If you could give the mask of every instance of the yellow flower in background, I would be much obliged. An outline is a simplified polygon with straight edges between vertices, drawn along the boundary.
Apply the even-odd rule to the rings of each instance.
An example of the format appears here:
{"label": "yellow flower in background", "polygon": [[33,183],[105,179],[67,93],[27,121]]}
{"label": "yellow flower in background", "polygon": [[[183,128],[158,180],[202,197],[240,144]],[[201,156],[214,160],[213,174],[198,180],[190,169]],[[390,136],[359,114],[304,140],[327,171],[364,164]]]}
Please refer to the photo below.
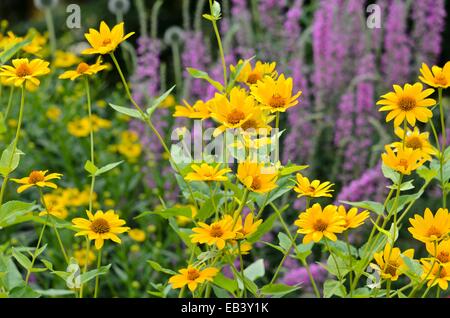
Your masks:
{"label": "yellow flower in background", "polygon": [[161,107],[165,108],[169,108],[175,105],[176,101],[175,97],[171,94],[165,98],[161,104]]}
{"label": "yellow flower in background", "polygon": [[77,119],[72,121],[67,124],[67,129],[70,134],[78,138],[85,137],[89,136],[90,132],[90,122],[88,118],[85,118],[81,119]]}
{"label": "yellow flower in background", "polygon": [[394,152],[390,145],[386,145],[385,148],[386,152],[382,154],[382,160],[385,165],[403,174],[408,175],[413,171],[422,166],[425,161],[422,151],[418,149],[415,150],[411,148],[396,148],[396,152]]}
{"label": "yellow flower in background", "polygon": [[249,213],[246,217],[244,221],[240,215],[237,224],[236,222],[238,230],[236,230],[236,239],[244,239],[249,237],[254,233],[255,233],[258,228],[261,224],[263,220],[254,221],[253,213]]}
{"label": "yellow flower in background", "polygon": [[106,65],[102,65],[100,59],[98,59],[96,63],[91,65],[88,64],[84,62],[79,63],[76,69],[77,70],[70,70],[65,72],[59,76],[59,79],[69,79],[73,81],[74,80],[81,76],[86,75],[94,75],[101,71],[106,69],[107,67]]}
{"label": "yellow flower in background", "polygon": [[450,62],[447,62],[443,68],[436,66],[432,66],[431,70],[424,62],[419,72],[423,75],[418,77],[422,82],[436,88],[448,88],[450,85]]}
{"label": "yellow flower in background", "polygon": [[293,82],[292,78],[285,78],[284,74],[281,74],[277,80],[276,80],[269,76],[265,77],[255,85],[251,86],[251,93],[260,104],[262,109],[268,110],[272,113],[277,112],[285,112],[289,108],[298,104],[298,99],[302,92],[299,91],[293,95]]}
{"label": "yellow flower in background", "polygon": [[133,144],[129,143],[123,143],[118,145],[117,146],[117,151],[121,154],[125,156],[128,160],[132,162],[136,160],[141,154],[142,152],[142,148],[140,144],[138,143]]}
{"label": "yellow flower in background", "polygon": [[[83,191],[78,190],[80,189],[74,188],[67,188],[63,190],[61,196],[66,203],[67,206],[78,207],[86,205],[90,204],[89,203],[90,191],[90,187],[86,187]],[[97,195],[96,192],[93,192],[93,199],[94,203],[97,199]]]}
{"label": "yellow flower in background", "polygon": [[201,165],[194,164],[190,165],[193,172],[189,172],[184,179],[188,181],[228,181],[227,173],[232,171],[228,168],[221,169],[221,163],[215,165],[217,166],[212,166],[206,163],[202,163]]}
{"label": "yellow flower in background", "polygon": [[239,251],[241,255],[248,255],[252,248],[252,244],[246,241],[240,243],[240,250],[239,247],[237,244],[237,241],[231,241],[231,243],[233,246],[231,253],[235,255],[239,255]]}
{"label": "yellow flower in background", "polygon": [[412,226],[407,229],[412,234],[414,238],[425,243],[430,242],[437,242],[448,237],[448,233],[450,232],[450,217],[449,213],[447,209],[439,208],[434,216],[429,208],[426,208],[423,217],[417,214],[413,216],[415,217],[409,219]]}
{"label": "yellow flower in background", "polygon": [[[246,63],[242,68],[240,73],[236,80],[238,82],[244,83],[249,86],[257,84],[258,81],[262,80],[265,76],[269,76],[274,78],[277,76],[276,67],[276,62],[269,63],[265,63],[260,61],[257,61],[253,69],[250,62]],[[236,72],[239,66],[245,62],[240,59],[236,66],[232,65],[230,67],[231,72]]]}
{"label": "yellow flower in background", "polygon": [[135,143],[139,141],[139,137],[136,131],[128,130],[126,131],[121,132],[121,136],[120,136],[122,144],[123,143]]}
{"label": "yellow flower in background", "polygon": [[207,281],[212,281],[214,277],[219,271],[218,269],[212,267],[210,268],[206,268],[202,270],[198,268],[192,266],[188,266],[188,268],[180,269],[179,272],[180,274],[173,275],[169,280],[169,282],[172,286],[173,290],[174,289],[182,288],[187,285],[190,291],[194,292],[199,284],[201,284]]}
{"label": "yellow flower in background", "polygon": [[212,245],[216,245],[219,250],[222,250],[225,246],[226,242],[235,238],[236,234],[235,230],[233,227],[234,223],[233,219],[230,215],[226,215],[223,219],[213,223],[210,225],[202,222],[198,222],[199,227],[196,227],[191,230],[195,233],[190,235],[191,241],[193,243],[198,243]]}
{"label": "yellow flower in background", "polygon": [[249,161],[245,161],[238,164],[237,177],[242,184],[249,190],[253,192],[260,193],[266,193],[276,188],[277,186],[276,182],[278,177],[278,174],[275,168],[271,167],[267,167],[263,164]]}
{"label": "yellow flower in background", "polygon": [[180,207],[178,208],[189,207],[191,210],[191,217],[189,217],[182,215],[177,215],[176,217],[176,221],[179,226],[185,226],[194,220],[198,212],[197,213],[197,209],[194,205],[190,205],[184,206],[179,204],[175,204],[174,207]]}
{"label": "yellow flower in background", "polygon": [[337,207],[333,205],[327,205],[324,209],[317,203],[310,208],[309,208],[304,212],[300,213],[299,218],[293,223],[300,228],[296,232],[304,235],[303,244],[306,244],[312,241],[319,242],[324,236],[332,241],[337,241],[336,234],[344,231],[345,222],[344,218],[337,213]]}
{"label": "yellow flower in background", "polygon": [[422,259],[422,264],[423,272],[420,279],[424,279],[428,280],[427,285],[429,287],[437,285],[443,290],[448,290],[448,281],[450,281],[450,263],[443,264],[435,263],[430,262]]}
{"label": "yellow flower in background", "polygon": [[76,54],[69,52],[65,52],[61,50],[57,50],[55,53],[55,59],[52,65],[58,68],[67,68],[77,64],[81,62],[81,60]]}
{"label": "yellow flower in background", "polygon": [[100,24],[99,32],[92,28],[89,29],[89,33],[86,33],[85,36],[87,40],[92,47],[87,49],[82,52],[82,54],[108,54],[114,52],[118,45],[134,34],[135,32],[128,33],[127,35],[124,35],[124,23],[122,22],[113,27],[112,30],[109,27],[103,20]]}
{"label": "yellow flower in background", "polygon": [[95,240],[95,246],[97,250],[103,248],[104,240],[108,240],[108,239],[120,244],[121,241],[117,234],[120,234],[128,231],[130,227],[123,227],[126,222],[120,219],[118,215],[113,210],[109,210],[105,213],[99,209],[94,215],[90,211],[86,211],[88,219],[78,218],[73,219],[72,222],[78,230],[75,236],[87,236],[89,240]]}
{"label": "yellow flower in background", "polygon": [[[414,150],[420,150],[424,159],[427,160],[431,160],[431,156],[437,154],[436,149],[430,144],[429,139],[429,133],[425,132],[421,133],[417,127],[414,127],[412,131],[409,127],[406,132],[406,136],[403,129],[399,127],[395,127],[395,133],[402,141],[392,143],[392,147],[399,149],[404,147],[408,148],[412,148]],[[402,142],[405,137],[405,143]]]}
{"label": "yellow flower in background", "polygon": [[146,235],[144,231],[136,228],[137,229],[131,229],[128,233],[128,234],[130,237],[132,239],[137,242],[141,242],[145,241],[146,237]]}
{"label": "yellow flower in background", "polygon": [[54,122],[58,121],[62,114],[62,112],[60,108],[56,106],[50,106],[46,112],[46,114],[47,118]]}
{"label": "yellow flower in background", "polygon": [[87,264],[88,266],[92,264],[96,259],[96,255],[95,254],[91,249],[87,255],[87,249],[81,248],[83,249],[75,250],[73,256],[76,260],[78,264],[80,267],[84,267],[86,263],[86,259],[87,260]]}
{"label": "yellow flower in background", "polygon": [[214,132],[213,136],[217,136],[227,129],[239,128],[252,116],[256,106],[255,99],[244,90],[237,87],[235,87],[231,90],[229,100],[226,96],[216,93],[212,103],[211,117],[221,124]]}
{"label": "yellow flower in background", "polygon": [[211,107],[212,101],[210,100],[205,103],[201,100],[196,101],[192,107],[186,100],[183,100],[184,105],[179,105],[175,106],[175,111],[172,117],[184,117],[194,119],[200,119],[202,120],[210,118],[211,114]]}
{"label": "yellow flower in background", "polygon": [[[29,30],[27,37],[32,37],[31,43],[21,48],[24,52],[36,55],[40,55],[38,53],[41,51],[47,42],[47,36],[41,34],[35,29],[33,28]],[[23,38],[20,39],[23,40]]]}
{"label": "yellow flower in background", "polygon": [[345,223],[343,226],[345,231],[346,230],[352,228],[356,228],[362,225],[367,218],[369,218],[370,214],[369,211],[365,210],[358,213],[358,209],[356,207],[350,208],[347,212],[345,206],[342,205],[338,207],[338,214],[344,219]]}
{"label": "yellow flower in background", "polygon": [[445,239],[447,240],[442,240],[440,243],[436,244],[436,242],[428,242],[426,243],[426,247],[427,251],[441,263],[450,263],[450,239]]}
{"label": "yellow flower in background", "polygon": [[406,119],[410,125],[415,126],[417,120],[421,122],[427,122],[432,116],[432,111],[428,108],[436,104],[436,100],[427,97],[433,93],[433,89],[427,89],[423,90],[423,86],[421,83],[405,84],[403,88],[398,85],[393,85],[394,91],[381,96],[382,99],[377,102],[377,105],[382,105],[378,111],[387,111],[389,112],[386,117],[386,123],[394,119],[394,126],[399,126]]}
{"label": "yellow flower in background", "polygon": [[44,201],[46,202],[47,210],[44,210],[39,213],[39,216],[44,216],[48,214],[58,218],[61,219],[66,219],[68,215],[68,211],[64,205],[60,204],[55,204]]}
{"label": "yellow flower in background", "polygon": [[414,255],[414,249],[408,249],[402,253],[399,248],[392,248],[390,244],[386,243],[384,250],[374,254],[374,258],[377,264],[371,264],[371,267],[377,270],[380,274],[381,278],[390,280],[395,282],[399,277],[399,276],[406,272],[408,268],[403,259],[402,256],[403,255],[412,259]]}
{"label": "yellow flower in background", "polygon": [[50,180],[59,179],[61,178],[62,174],[56,173],[52,173],[47,175],[48,170],[44,171],[39,170],[35,170],[30,173],[28,177],[26,177],[19,179],[10,179],[19,184],[23,184],[17,189],[17,193],[21,193],[26,190],[30,188],[35,186],[43,188],[48,187],[55,189],[57,189],[57,185],[53,182],[49,182]]}
{"label": "yellow flower in background", "polygon": [[268,116],[260,107],[255,107],[250,116],[240,127],[244,134],[251,134],[268,135],[272,128],[269,124],[274,118],[274,116]]}
{"label": "yellow flower in background", "polygon": [[296,177],[296,184],[293,189],[294,191],[298,193],[298,197],[306,196],[309,197],[331,197],[333,196],[329,193],[335,191],[330,188],[335,185],[327,181],[322,183],[318,180],[313,180],[312,182],[306,177],[297,172]]}
{"label": "yellow flower in background", "polygon": [[89,118],[90,117],[87,117],[83,118],[89,122],[89,125],[92,121],[92,128],[95,133],[101,129],[106,129],[111,127],[112,125],[111,121],[104,119],[94,114]]}
{"label": "yellow flower in background", "polygon": [[6,77],[6,82],[12,83],[17,87],[25,85],[26,89],[32,91],[36,89],[40,85],[40,81],[36,78],[50,73],[49,62],[39,59],[34,59],[30,61],[26,58],[22,59],[14,59],[12,62],[13,66],[5,65],[0,67],[0,77]]}

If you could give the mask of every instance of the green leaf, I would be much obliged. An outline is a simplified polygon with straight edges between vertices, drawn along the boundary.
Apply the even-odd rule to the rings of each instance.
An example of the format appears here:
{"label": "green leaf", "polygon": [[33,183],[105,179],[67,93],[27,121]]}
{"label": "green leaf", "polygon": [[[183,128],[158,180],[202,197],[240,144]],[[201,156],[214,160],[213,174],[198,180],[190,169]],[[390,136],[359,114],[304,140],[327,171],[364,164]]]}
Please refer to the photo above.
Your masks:
{"label": "green leaf", "polygon": [[253,263],[248,266],[248,267],[244,269],[244,274],[249,280],[254,281],[258,278],[263,277],[265,274],[265,270],[264,261],[263,259],[259,259]]}
{"label": "green leaf", "polygon": [[436,170],[430,169],[423,165],[416,170],[416,171],[419,176],[423,179],[424,179],[427,184],[429,182],[438,175],[438,171]]}
{"label": "green leaf", "polygon": [[151,215],[158,215],[166,219],[168,219],[172,217],[181,216],[182,216],[190,218],[192,217],[192,209],[189,207],[174,207],[163,210],[157,211],[147,211],[140,214],[133,219],[138,219],[144,216]]}
{"label": "green leaf", "polygon": [[10,201],[3,204],[0,208],[0,229],[16,224],[17,224],[17,219],[22,216],[28,213],[33,211],[36,206],[34,203],[30,203],[18,201]]}
{"label": "green leaf", "polygon": [[423,272],[423,269],[419,262],[419,261],[412,259],[402,254],[401,256],[404,262],[407,266],[408,267],[408,271],[406,273],[410,278],[414,277],[415,279],[420,278]]}
{"label": "green leaf", "polygon": [[164,268],[158,263],[154,261],[149,260],[147,261],[150,265],[155,271],[164,273],[170,275],[176,275],[176,272],[172,270]]}
{"label": "green leaf", "polygon": [[333,296],[334,295],[341,297],[345,297],[345,286],[343,286],[341,282],[334,280],[329,279],[325,281],[324,286],[324,298],[329,298]]}
{"label": "green leaf", "polygon": [[0,53],[0,65],[5,64],[10,59],[20,50],[25,46],[31,43],[32,39],[28,38],[24,40],[6,48],[5,49],[5,50]]}
{"label": "green leaf", "polygon": [[0,173],[4,178],[8,175],[18,167],[20,159],[20,156],[24,154],[23,152],[16,148],[13,156],[13,152],[14,146],[14,142],[13,142],[4,150],[0,158]]}
{"label": "green leaf", "polygon": [[144,120],[144,119],[141,114],[138,110],[127,107],[124,107],[109,103],[110,108],[111,107],[118,112],[125,115],[135,118],[139,119]]}
{"label": "green leaf", "polygon": [[308,165],[291,165],[282,168],[279,174],[281,176],[292,175],[290,174],[296,173],[309,167]]}
{"label": "green leaf", "polygon": [[9,296],[11,298],[39,298],[40,296],[40,294],[32,289],[31,287],[25,284],[24,285],[16,287],[11,290],[10,289]]}
{"label": "green leaf", "polygon": [[278,235],[279,243],[280,247],[286,252],[290,252],[289,251],[292,245],[292,243],[290,239],[285,233],[281,232]]}
{"label": "green leaf", "polygon": [[63,296],[74,295],[75,293],[75,292],[71,290],[59,289],[49,289],[45,290],[37,290],[35,291],[44,296],[53,297],[59,297]]}
{"label": "green leaf", "polygon": [[116,162],[109,164],[108,164],[105,166],[100,168],[95,172],[95,176],[98,176],[103,174],[113,169],[123,163],[123,161],[118,161],[120,162]]}
{"label": "green leaf", "polygon": [[219,287],[224,289],[231,293],[233,293],[238,289],[238,285],[237,281],[226,277],[221,273],[218,273],[214,278],[213,283]]}
{"label": "green leaf", "polygon": [[207,81],[208,82],[220,92],[224,91],[223,90],[223,85],[220,83],[210,78],[210,76],[206,72],[192,68],[187,68],[188,73],[193,77],[198,79],[202,79]]}
{"label": "green leaf", "polygon": [[202,221],[207,219],[208,218],[216,212],[214,208],[219,209],[219,204],[221,197],[222,199],[222,194],[217,194],[215,195],[204,202],[198,212],[195,218]]}
{"label": "green leaf", "polygon": [[275,213],[272,213],[258,228],[256,232],[249,237],[248,240],[250,243],[254,243],[260,240],[261,237],[272,229],[273,224],[277,216]]}
{"label": "green leaf", "polygon": [[160,104],[168,97],[175,87],[175,85],[168,90],[154,101],[150,107],[146,110],[147,113],[150,117]]}
{"label": "green leaf", "polygon": [[220,2],[214,1],[212,7],[212,13],[213,17],[217,20],[220,18],[221,14],[221,7],[219,3]]}
{"label": "green leaf", "polygon": [[101,266],[99,269],[95,269],[87,272],[81,275],[80,280],[81,278],[81,283],[83,284],[89,281],[98,276],[105,275],[109,270],[111,266],[111,264],[109,264],[105,266]]}
{"label": "green leaf", "polygon": [[336,255],[335,254],[333,258],[331,255],[328,258],[326,267],[328,271],[332,274],[337,277],[341,276],[342,277],[346,275],[349,271],[349,266],[348,261],[346,258],[342,258]]}
{"label": "green leaf", "polygon": [[312,253],[312,248],[314,244],[315,243],[311,242],[306,244],[301,244],[297,245],[295,252],[295,255],[297,259],[304,260]]}
{"label": "green leaf", "polygon": [[208,14],[203,14],[202,17],[210,21],[216,21],[216,20],[212,15]]}
{"label": "green leaf", "polygon": [[300,289],[300,286],[290,286],[283,284],[269,284],[264,286],[260,289],[260,293],[263,295],[268,296],[276,296],[281,297],[288,294]]}
{"label": "green leaf", "polygon": [[23,254],[16,248],[12,248],[12,255],[22,267],[27,270],[30,269],[31,269],[32,265],[31,261]]}
{"label": "green leaf", "polygon": [[[415,188],[413,184],[413,180],[408,180],[408,181],[401,184],[400,187],[400,191],[405,191],[410,190]],[[398,185],[389,185],[391,186],[387,186],[387,188],[393,189],[397,190],[398,189]]]}
{"label": "green leaf", "polygon": [[398,184],[398,182],[400,178],[400,174],[391,168],[382,163],[381,169],[384,176],[389,179],[394,183],[392,184]]}
{"label": "green leaf", "polygon": [[374,212],[379,215],[383,215],[384,213],[384,209],[383,204],[379,203],[380,202],[368,201],[353,202],[349,201],[339,201],[342,203],[350,205],[354,207],[356,207],[369,210],[370,211]]}
{"label": "green leaf", "polygon": [[85,164],[84,169],[92,175],[95,175],[98,170],[98,167],[93,163],[89,160],[87,160]]}

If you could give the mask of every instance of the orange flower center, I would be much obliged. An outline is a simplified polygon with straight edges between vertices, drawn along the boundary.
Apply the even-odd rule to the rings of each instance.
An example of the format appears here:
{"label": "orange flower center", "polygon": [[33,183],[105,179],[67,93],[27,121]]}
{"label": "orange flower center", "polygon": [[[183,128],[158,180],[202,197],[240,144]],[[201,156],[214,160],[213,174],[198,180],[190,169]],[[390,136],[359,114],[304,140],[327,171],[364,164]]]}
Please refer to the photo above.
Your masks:
{"label": "orange flower center", "polygon": [[200,277],[200,274],[198,270],[194,269],[188,269],[187,274],[187,279],[191,281],[193,281]]}
{"label": "orange flower center", "polygon": [[434,236],[439,237],[441,237],[443,233],[442,232],[442,231],[437,228],[433,225],[431,225],[426,234],[426,236],[430,237]]}
{"label": "orange flower center", "polygon": [[311,192],[314,193],[316,190],[316,188],[312,186],[308,186],[307,190],[309,191],[307,192]]}
{"label": "orange flower center", "polygon": [[256,73],[253,73],[249,74],[249,75],[247,79],[247,83],[252,84],[250,85],[256,84],[258,80],[262,80],[260,79],[262,78],[260,74]]}
{"label": "orange flower center", "polygon": [[259,176],[255,176],[252,181],[251,188],[255,190],[257,190],[261,188],[262,187],[262,183],[260,178]]}
{"label": "orange flower center", "polygon": [[110,231],[110,226],[107,220],[106,220],[102,218],[98,218],[91,223],[90,227],[92,231],[98,234],[102,234],[107,233]]}
{"label": "orange flower center", "polygon": [[21,63],[16,69],[16,75],[19,77],[24,77],[32,75],[32,72],[30,68],[27,63]]}
{"label": "orange flower center", "polygon": [[212,225],[210,231],[210,236],[213,237],[221,237],[224,233],[224,232],[220,225]]}
{"label": "orange flower center", "polygon": [[444,74],[440,73],[442,74],[437,75],[434,80],[436,84],[443,86],[446,86],[448,83],[447,79]]}
{"label": "orange flower center", "polygon": [[313,226],[315,231],[322,232],[326,230],[329,224],[321,219],[320,219],[315,222],[314,226]]}
{"label": "orange flower center", "polygon": [[401,110],[406,112],[409,111],[413,110],[417,105],[417,103],[415,99],[411,97],[406,96],[399,99],[398,104],[398,105]]}
{"label": "orange flower center", "polygon": [[106,46],[112,43],[112,40],[108,38],[109,39],[104,39],[102,43],[104,45],[102,46]]}
{"label": "orange flower center", "polygon": [[86,63],[83,62],[79,64],[76,71],[78,72],[76,73],[83,74],[89,69],[89,65]]}
{"label": "orange flower center", "polygon": [[271,107],[275,108],[279,108],[285,106],[285,102],[286,103],[284,98],[277,94],[276,94],[272,96],[269,103]]}
{"label": "orange flower center", "polygon": [[396,276],[398,265],[396,262],[387,262],[386,264],[386,268],[384,270],[385,273],[389,274],[393,277]]}
{"label": "orange flower center", "polygon": [[450,258],[450,253],[445,251],[441,251],[437,256],[437,258],[440,262],[445,263],[449,262]]}
{"label": "orange flower center", "polygon": [[45,177],[43,173],[39,171],[32,171],[29,176],[28,179],[28,183],[33,184],[37,184],[35,183],[41,182],[45,180]]}
{"label": "orange flower center", "polygon": [[405,170],[408,169],[408,161],[405,159],[400,159],[400,160],[398,164],[399,166],[404,167]]}
{"label": "orange flower center", "polygon": [[229,115],[228,113],[227,120],[229,124],[235,125],[239,123],[241,121],[245,119],[245,115],[242,111],[235,109]]}
{"label": "orange flower center", "polygon": [[417,137],[411,137],[407,138],[405,143],[406,145],[406,147],[414,149],[421,149],[422,147],[422,141]]}
{"label": "orange flower center", "polygon": [[241,128],[244,130],[252,129],[256,129],[257,127],[258,126],[256,121],[252,119],[247,120],[245,123],[242,124]]}
{"label": "orange flower center", "polygon": [[440,278],[444,278],[447,277],[447,273],[444,267],[442,266],[441,265],[440,272]]}

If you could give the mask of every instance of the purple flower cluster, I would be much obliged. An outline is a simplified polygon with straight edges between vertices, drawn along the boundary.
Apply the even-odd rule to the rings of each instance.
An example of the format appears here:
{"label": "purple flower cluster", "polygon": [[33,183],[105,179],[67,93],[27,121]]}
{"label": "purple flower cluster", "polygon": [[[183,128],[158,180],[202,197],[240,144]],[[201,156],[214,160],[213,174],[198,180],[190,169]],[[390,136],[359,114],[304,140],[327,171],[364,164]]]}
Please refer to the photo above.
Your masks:
{"label": "purple flower cluster", "polygon": [[[312,290],[311,282],[308,274],[306,268],[298,266],[298,262],[294,261],[293,264],[286,264],[286,265],[290,267],[286,273],[281,280],[281,283],[292,286],[294,285],[301,284],[303,288],[308,290]],[[319,284],[323,283],[326,279],[328,275],[327,270],[317,264],[310,264],[310,271],[313,278],[316,283]],[[288,261],[285,262],[288,263]]]}

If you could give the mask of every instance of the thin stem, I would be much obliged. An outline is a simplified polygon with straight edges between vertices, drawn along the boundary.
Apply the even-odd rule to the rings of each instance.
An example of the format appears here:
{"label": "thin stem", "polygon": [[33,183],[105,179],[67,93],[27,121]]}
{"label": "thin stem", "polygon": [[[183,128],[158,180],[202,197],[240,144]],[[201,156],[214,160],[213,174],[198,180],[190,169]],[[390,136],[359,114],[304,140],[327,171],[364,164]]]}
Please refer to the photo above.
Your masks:
{"label": "thin stem", "polygon": [[37,251],[38,251],[41,244],[42,239],[48,222],[49,216],[49,214],[48,213],[44,224],[40,233],[36,247],[33,254],[30,266],[27,270],[25,281],[27,285],[30,277],[30,275],[32,270],[36,259],[37,257]]}
{"label": "thin stem", "polygon": [[56,38],[54,25],[53,20],[52,13],[50,9],[45,9],[44,13],[48,31],[49,32],[50,46],[53,59],[54,58],[56,50]]}
{"label": "thin stem", "polygon": [[[87,236],[86,239],[86,248],[85,263],[83,267],[82,275],[83,274],[87,272],[87,270],[89,261],[90,247],[90,241]],[[81,282],[79,298],[83,298],[83,296],[84,284]]]}
{"label": "thin stem", "polygon": [[16,87],[12,86],[10,88],[10,93],[9,95],[7,107],[5,113],[4,119],[6,122],[7,117],[8,117],[12,102],[14,90],[14,88]]}
{"label": "thin stem", "polygon": [[[97,275],[96,278],[95,283],[94,298],[97,298],[98,294],[99,286],[99,275]],[[97,267],[97,271],[98,271],[101,265],[102,254],[102,250],[101,248],[98,252],[98,258]]]}
{"label": "thin stem", "polygon": [[257,221],[260,218],[263,212],[269,198],[270,192],[272,191],[269,191],[266,195],[262,205],[261,206],[258,213],[257,214],[255,218]]}
{"label": "thin stem", "polygon": [[243,257],[242,257],[240,241],[237,241],[238,246],[238,250],[240,262],[240,268],[241,274],[243,281],[243,297],[245,298],[247,297],[245,281],[244,266]]}
{"label": "thin stem", "polygon": [[298,236],[298,233],[296,233],[291,242],[291,244],[284,254],[269,284],[272,285],[275,281],[286,259],[290,252],[290,251],[295,244],[296,240]]}
{"label": "thin stem", "polygon": [[328,243],[328,239],[326,238],[324,238],[324,240],[326,247],[330,254],[330,255],[335,263],[336,268],[339,281],[342,281],[342,277],[341,274],[337,260]]}
{"label": "thin stem", "polygon": [[386,298],[390,298],[391,282],[391,280],[389,279],[387,280],[386,281]]}
{"label": "thin stem", "polygon": [[[351,253],[351,249],[349,239],[348,230],[346,233],[345,231],[345,236],[347,249],[349,257],[349,269],[350,267],[349,276],[349,285],[352,286],[353,273],[352,268],[353,264],[353,258]],[[350,287],[350,297],[354,296],[353,295],[353,291]]]}
{"label": "thin stem", "polygon": [[[94,135],[93,127],[92,112],[91,97],[90,92],[90,88],[89,81],[87,77],[85,77],[85,86],[87,102],[89,120],[90,122],[90,160],[94,166],[95,164],[95,156]],[[93,206],[93,196],[95,185],[95,175],[91,175],[91,182],[89,196],[89,211],[92,212]]]}
{"label": "thin stem", "polygon": [[[222,65],[223,69],[224,83],[225,90],[227,86],[227,80],[228,76],[227,74],[227,70],[224,52],[220,35],[217,25],[217,21],[213,18],[212,23],[213,27],[216,37],[221,57]],[[213,5],[213,1],[209,0],[211,16],[213,16],[213,9],[212,11]]]}
{"label": "thin stem", "polygon": [[446,194],[445,180],[443,180],[443,175],[444,157],[446,146],[446,137],[445,116],[442,100],[442,88],[438,88],[438,98],[440,113],[441,130],[442,138],[442,142],[439,161],[440,161],[440,172],[441,180],[442,196],[442,200],[443,208],[446,208]]}

